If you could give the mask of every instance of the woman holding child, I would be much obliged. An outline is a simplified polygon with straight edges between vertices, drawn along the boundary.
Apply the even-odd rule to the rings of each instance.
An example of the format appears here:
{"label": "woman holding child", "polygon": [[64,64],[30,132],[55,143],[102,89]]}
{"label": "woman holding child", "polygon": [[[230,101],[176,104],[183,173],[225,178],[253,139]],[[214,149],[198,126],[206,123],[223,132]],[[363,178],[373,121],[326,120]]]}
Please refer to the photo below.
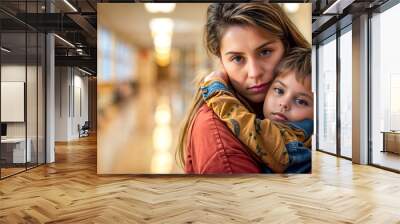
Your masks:
{"label": "woman holding child", "polygon": [[[309,124],[295,123],[290,127],[277,125],[272,121],[273,128],[278,131],[273,135],[280,139],[284,135],[286,145],[274,146],[268,140],[269,133],[265,132],[266,125],[271,125],[270,120],[264,119],[263,110],[264,101],[275,75],[275,70],[283,58],[294,48],[310,49],[310,45],[304,38],[278,5],[265,3],[217,3],[210,5],[208,9],[205,36],[208,51],[219,58],[223,70],[222,74],[211,76],[215,82],[206,84],[202,83],[204,76],[199,79],[198,88],[201,83],[203,92],[199,89],[196,94],[182,130],[177,153],[184,164],[186,173],[195,173],[202,174],[217,173],[221,174],[232,173],[290,172],[305,173],[310,172],[311,164],[311,155],[305,147],[310,145],[310,135]],[[218,106],[225,102],[226,98],[216,97],[208,98],[213,93],[227,93],[228,98],[236,105],[242,105],[231,108],[227,111],[218,110]],[[246,113],[245,123],[249,123],[252,131],[247,130],[239,131],[244,120],[236,119],[237,113],[234,108],[239,108],[241,114]],[[218,104],[212,104],[209,99],[219,99]],[[291,133],[289,137],[283,134],[282,130],[290,130],[283,133]],[[313,118],[308,113],[304,118]],[[296,143],[296,147],[287,147]],[[225,81],[223,73],[228,76]],[[305,87],[302,93],[309,90]],[[296,141],[286,141],[288,138]]]}

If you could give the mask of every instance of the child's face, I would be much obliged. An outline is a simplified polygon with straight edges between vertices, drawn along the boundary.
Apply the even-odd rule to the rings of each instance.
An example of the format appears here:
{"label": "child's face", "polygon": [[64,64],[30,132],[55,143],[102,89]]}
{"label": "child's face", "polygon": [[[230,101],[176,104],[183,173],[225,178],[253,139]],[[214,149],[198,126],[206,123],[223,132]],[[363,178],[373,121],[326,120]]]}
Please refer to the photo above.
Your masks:
{"label": "child's face", "polygon": [[304,83],[298,82],[296,79],[294,72],[289,72],[283,75],[278,75],[273,82],[265,98],[263,110],[265,118],[277,121],[300,121],[305,119],[309,119],[313,120],[313,94],[311,90],[311,76],[307,76],[304,80]]}

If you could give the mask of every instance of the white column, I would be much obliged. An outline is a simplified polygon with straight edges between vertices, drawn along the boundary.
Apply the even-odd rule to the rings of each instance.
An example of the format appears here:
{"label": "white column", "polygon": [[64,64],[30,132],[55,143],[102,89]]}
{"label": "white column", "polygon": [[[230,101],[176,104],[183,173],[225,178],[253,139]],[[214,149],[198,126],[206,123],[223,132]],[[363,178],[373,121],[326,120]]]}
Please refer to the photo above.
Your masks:
{"label": "white column", "polygon": [[55,128],[55,68],[55,51],[54,34],[46,34],[46,59],[47,63],[46,72],[46,86],[47,84],[46,93],[46,104],[47,102],[46,111],[46,147],[46,163],[51,163],[55,161],[55,148],[54,144]]}
{"label": "white column", "polygon": [[352,85],[352,93],[353,97],[352,106],[352,159],[354,163],[361,164],[368,164],[368,79],[367,75],[368,69],[368,63],[367,59],[368,53],[368,44],[367,40],[368,30],[368,15],[361,15],[361,16],[353,20],[352,29],[353,33],[352,38],[353,53],[352,58],[352,70],[353,74]]}
{"label": "white column", "polygon": [[[54,143],[55,129],[55,45],[54,34],[50,33],[46,35],[46,95],[46,163],[50,163],[55,162],[55,147]],[[47,12],[55,12],[54,6],[51,1],[46,1]]]}

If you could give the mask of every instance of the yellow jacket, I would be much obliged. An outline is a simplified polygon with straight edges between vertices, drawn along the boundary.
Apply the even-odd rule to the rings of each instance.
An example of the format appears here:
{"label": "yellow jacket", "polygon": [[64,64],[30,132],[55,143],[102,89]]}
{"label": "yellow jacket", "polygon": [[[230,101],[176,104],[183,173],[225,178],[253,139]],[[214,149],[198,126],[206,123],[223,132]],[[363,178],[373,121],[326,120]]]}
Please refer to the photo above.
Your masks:
{"label": "yellow jacket", "polygon": [[267,119],[258,119],[254,113],[249,112],[245,106],[236,98],[224,80],[216,78],[203,83],[201,87],[204,99],[207,104],[214,112],[244,144],[248,146],[251,151],[274,172],[303,172],[305,165],[311,169],[311,137],[313,124],[311,120],[306,120],[303,122],[278,122]]}

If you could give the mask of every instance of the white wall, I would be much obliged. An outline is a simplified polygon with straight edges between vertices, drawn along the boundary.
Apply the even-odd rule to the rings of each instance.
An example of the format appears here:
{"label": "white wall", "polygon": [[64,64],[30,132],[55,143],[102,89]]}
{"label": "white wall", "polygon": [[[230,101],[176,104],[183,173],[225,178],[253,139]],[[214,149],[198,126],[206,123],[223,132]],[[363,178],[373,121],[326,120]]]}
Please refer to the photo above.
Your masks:
{"label": "white wall", "polygon": [[[2,65],[1,68],[1,81],[25,81],[25,73],[26,75],[25,69],[25,65]],[[33,68],[28,66],[28,69],[32,69]]]}
{"label": "white wall", "polygon": [[[55,108],[55,120],[56,125],[55,138],[56,141],[67,141],[79,138],[78,128],[78,124],[83,125],[88,119],[88,78],[83,76],[81,72],[75,68],[67,67],[56,67],[56,75]],[[80,105],[82,111],[80,114]]]}
{"label": "white wall", "polygon": [[68,112],[69,104],[69,98],[68,94],[69,90],[68,90],[70,82],[70,77],[68,71],[69,71],[67,67],[56,67],[55,70],[55,141],[68,141],[68,124],[69,110]]}
{"label": "white wall", "polygon": [[316,57],[317,50],[314,44],[312,47],[312,88],[314,100],[314,106],[313,111],[314,115],[313,124],[312,146],[312,150],[316,150],[316,121],[317,123],[316,116],[317,118],[316,109],[317,105],[316,90],[317,81],[316,76],[317,73],[316,68],[316,62],[317,64]]}
{"label": "white wall", "polygon": [[[4,64],[1,68],[1,82],[24,82],[26,85],[26,106],[24,105],[21,112],[26,114],[26,120],[21,122],[6,122],[7,126],[7,137],[12,138],[25,138],[25,135],[29,139],[32,157],[32,161],[36,162],[37,154],[38,153],[39,163],[44,163],[44,153],[45,148],[44,135],[45,134],[44,127],[45,123],[44,112],[44,84],[43,80],[44,76],[42,72],[42,67],[30,66],[29,64],[26,68],[25,64]],[[12,111],[7,111],[12,109],[8,107],[2,107],[1,109],[4,113],[4,110],[12,113]],[[3,94],[2,98],[8,96]],[[28,80],[26,81],[26,76]]]}
{"label": "white wall", "polygon": [[[70,134],[73,138],[77,138],[79,137],[78,128],[77,129],[78,124],[83,125],[85,121],[88,121],[88,78],[86,77],[81,76],[82,73],[76,74],[77,69],[74,72],[74,83],[73,81],[74,89],[74,93],[73,91],[74,96],[72,96],[74,100],[74,106],[72,109],[71,130]],[[81,113],[80,111],[81,108]]]}
{"label": "white wall", "polygon": [[[26,82],[25,77],[26,73],[26,69],[25,65],[2,65],[1,68],[1,81],[18,81],[27,83]],[[10,137],[25,137],[25,122],[7,122],[7,136]],[[27,67],[28,74],[32,72],[35,68],[31,66]],[[36,97],[36,90],[32,93],[28,92],[27,95],[28,97],[32,96]],[[1,110],[7,110],[7,108],[1,108]],[[28,120],[30,120],[29,117]]]}

